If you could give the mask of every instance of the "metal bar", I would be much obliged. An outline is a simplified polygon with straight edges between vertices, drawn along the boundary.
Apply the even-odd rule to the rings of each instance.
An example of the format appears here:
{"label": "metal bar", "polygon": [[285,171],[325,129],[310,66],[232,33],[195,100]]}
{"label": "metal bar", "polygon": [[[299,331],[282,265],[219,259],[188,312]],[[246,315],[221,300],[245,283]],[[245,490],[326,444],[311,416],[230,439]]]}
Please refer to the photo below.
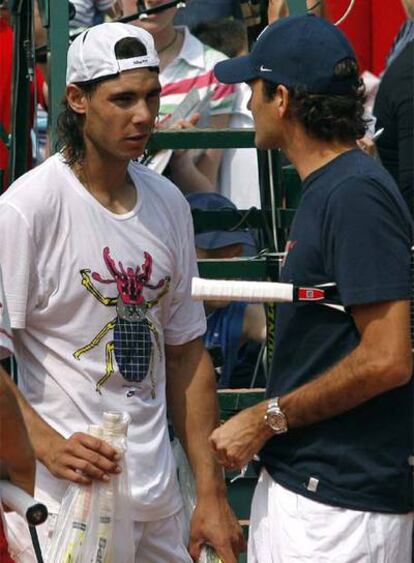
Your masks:
{"label": "metal bar", "polygon": [[[217,229],[217,224],[221,230],[232,230],[243,218],[243,222],[238,228],[263,229],[265,222],[271,221],[271,212],[268,210],[259,210],[254,207],[249,210],[231,210],[207,211],[196,209],[192,211],[194,222],[194,226],[196,234]],[[282,208],[276,207],[276,223],[279,229],[289,229],[293,220],[296,208]]]}
{"label": "metal bar", "polygon": [[57,147],[57,136],[56,129],[58,116],[61,110],[61,101],[63,98],[66,82],[66,57],[69,41],[69,10],[67,0],[43,0],[45,9],[49,15],[44,19],[49,23],[48,34],[48,55],[49,77],[49,121],[51,133],[51,149],[53,153]]}
{"label": "metal bar", "polygon": [[180,131],[176,130],[158,131],[153,134],[148,145],[148,150],[153,151],[164,149],[211,148],[248,148],[255,147],[254,140],[255,133],[253,129],[199,129],[195,128]]}
{"label": "metal bar", "polygon": [[30,135],[28,129],[30,110],[30,85],[34,75],[33,40],[32,26],[33,20],[33,8],[31,0],[17,0],[11,3],[12,20],[14,31],[13,60],[12,101],[10,131],[9,174],[9,181],[12,182],[27,171],[30,146]]}
{"label": "metal bar", "polygon": [[287,0],[287,2],[289,10],[289,14],[292,15],[302,15],[307,13],[307,5],[306,0]]}
{"label": "metal bar", "polygon": [[220,411],[228,413],[227,418],[246,408],[247,408],[256,404],[264,399],[264,390],[253,389],[239,390],[236,389],[232,390],[222,390],[218,390],[218,395],[220,407]]}
{"label": "metal bar", "polygon": [[203,232],[217,230],[219,224],[220,230],[239,230],[249,228],[254,229],[263,228],[263,212],[255,208],[245,210],[235,210],[231,209],[211,210],[204,210],[196,209],[192,210],[195,231],[197,234]]}
{"label": "metal bar", "polygon": [[218,279],[232,279],[255,280],[264,280],[268,279],[268,260],[263,256],[262,258],[257,258],[217,260],[199,260],[198,265],[200,274],[203,278]]}
{"label": "metal bar", "polygon": [[[283,234],[279,221],[280,215],[280,206],[283,200],[282,187],[280,180],[280,160],[278,151],[270,151],[258,150],[259,176],[260,181],[261,205],[263,213],[264,223],[266,228],[262,231],[262,247],[269,249],[271,255],[279,251],[278,247],[280,243],[280,239]],[[276,309],[275,304],[266,304],[266,316],[267,334],[266,341],[267,353],[266,357],[267,369],[270,369],[274,346],[274,336]],[[269,256],[268,259],[267,270],[268,280],[277,281],[279,277],[279,268],[276,261]],[[270,219],[266,218],[270,215]]]}

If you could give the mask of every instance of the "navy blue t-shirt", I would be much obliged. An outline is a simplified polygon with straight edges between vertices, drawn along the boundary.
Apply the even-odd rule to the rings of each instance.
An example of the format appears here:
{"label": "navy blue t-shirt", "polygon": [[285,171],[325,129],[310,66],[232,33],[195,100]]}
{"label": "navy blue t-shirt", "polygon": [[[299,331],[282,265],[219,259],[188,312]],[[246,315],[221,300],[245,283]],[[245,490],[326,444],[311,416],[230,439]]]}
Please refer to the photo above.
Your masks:
{"label": "navy blue t-shirt", "polygon": [[[306,178],[303,185],[303,195],[291,229],[281,281],[302,285],[311,285],[333,282],[337,284],[340,302],[346,306],[393,300],[405,300],[411,298],[410,251],[413,238],[412,221],[407,207],[390,175],[370,157],[358,150],[352,150],[341,155]],[[413,387],[411,383],[376,397],[344,414],[304,427],[294,429],[267,442],[260,455],[262,463],[277,482],[289,489],[323,503],[359,510],[404,513],[413,509],[413,481],[409,458],[413,453]],[[359,335],[351,314],[317,304],[280,304],[277,309],[275,334],[276,342],[271,374],[267,391],[267,397],[283,395],[318,376],[353,350],[359,344]]]}

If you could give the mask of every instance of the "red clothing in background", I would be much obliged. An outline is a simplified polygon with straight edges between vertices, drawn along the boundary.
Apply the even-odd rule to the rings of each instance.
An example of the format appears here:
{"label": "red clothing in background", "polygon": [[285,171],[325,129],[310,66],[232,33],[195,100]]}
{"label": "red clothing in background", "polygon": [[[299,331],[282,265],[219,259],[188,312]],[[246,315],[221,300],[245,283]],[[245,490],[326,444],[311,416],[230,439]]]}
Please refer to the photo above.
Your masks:
{"label": "red clothing in background", "polygon": [[[0,121],[7,135],[10,131],[10,122],[12,91],[12,74],[13,52],[13,31],[11,27],[5,19],[0,18],[0,117]],[[36,87],[37,99],[40,104],[45,105],[43,93],[43,89],[44,79],[40,69],[36,67]],[[0,170],[6,170],[8,163],[8,150],[4,142],[0,139]],[[30,122],[28,125],[28,136],[33,125],[34,109],[34,86],[32,82],[31,87],[30,118]],[[31,147],[29,147],[28,162],[30,168],[32,163],[31,152]],[[0,185],[0,192],[2,191]]]}
{"label": "red clothing in background", "polygon": [[[357,0],[348,18],[339,26],[351,42],[357,54],[361,72],[368,70],[377,75],[381,74],[385,68],[386,56],[398,31],[407,17],[400,0]],[[337,21],[345,12],[351,0],[326,0],[328,18],[333,22]]]}
{"label": "red clothing in background", "polygon": [[15,563],[14,561],[10,556],[8,550],[7,542],[4,530],[2,518],[1,513],[0,516],[0,562],[3,563]]}

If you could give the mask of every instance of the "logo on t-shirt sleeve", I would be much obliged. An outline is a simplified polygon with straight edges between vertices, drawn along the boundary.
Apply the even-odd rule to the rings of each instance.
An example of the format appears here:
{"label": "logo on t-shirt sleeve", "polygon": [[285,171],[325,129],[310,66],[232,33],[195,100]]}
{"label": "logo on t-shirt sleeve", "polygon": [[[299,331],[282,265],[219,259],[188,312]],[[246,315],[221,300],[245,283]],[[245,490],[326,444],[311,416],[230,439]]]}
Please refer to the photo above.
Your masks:
{"label": "logo on t-shirt sleeve", "polygon": [[284,267],[289,254],[294,248],[296,246],[297,242],[296,240],[288,240],[285,246],[285,252],[284,250],[281,266]]}
{"label": "logo on t-shirt sleeve", "polygon": [[[144,261],[141,266],[125,268],[120,260],[117,265],[111,256],[109,247],[105,247],[103,251],[103,259],[111,277],[106,279],[96,272],[91,273],[91,269],[84,269],[80,271],[82,284],[89,293],[104,306],[116,308],[116,317],[107,323],[89,343],[74,352],[74,357],[80,361],[81,356],[99,345],[102,340],[109,332],[113,331],[113,339],[105,345],[105,374],[97,381],[96,390],[100,393],[102,387],[114,373],[114,356],[123,378],[129,382],[139,383],[149,376],[151,383],[151,395],[155,397],[154,355],[156,350],[160,357],[162,356],[159,332],[154,321],[151,316],[150,311],[162,298],[169,290],[170,280],[168,276],[160,280],[155,284],[151,283],[153,257],[148,252],[144,252]],[[116,284],[118,295],[114,297],[107,297],[95,286],[94,281],[103,284]],[[161,291],[152,299],[146,301],[143,292],[145,288]]]}

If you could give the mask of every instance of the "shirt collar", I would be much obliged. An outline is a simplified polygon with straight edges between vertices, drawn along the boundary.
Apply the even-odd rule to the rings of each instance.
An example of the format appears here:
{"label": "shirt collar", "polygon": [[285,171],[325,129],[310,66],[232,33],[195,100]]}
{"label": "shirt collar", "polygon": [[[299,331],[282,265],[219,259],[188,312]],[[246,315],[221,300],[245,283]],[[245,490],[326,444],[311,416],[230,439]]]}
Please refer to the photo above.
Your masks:
{"label": "shirt collar", "polygon": [[204,60],[204,46],[195,36],[191,34],[188,28],[184,26],[177,26],[177,30],[184,31],[184,41],[180,52],[177,58],[179,59],[183,59],[188,65],[204,69],[205,65]]}

